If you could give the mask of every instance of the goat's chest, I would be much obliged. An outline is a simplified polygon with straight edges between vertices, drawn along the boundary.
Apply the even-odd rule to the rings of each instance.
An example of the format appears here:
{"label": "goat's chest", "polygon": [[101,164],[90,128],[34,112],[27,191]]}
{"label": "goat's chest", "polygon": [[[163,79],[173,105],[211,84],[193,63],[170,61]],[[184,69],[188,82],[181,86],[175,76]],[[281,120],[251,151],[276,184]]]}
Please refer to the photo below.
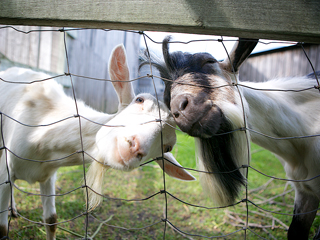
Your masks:
{"label": "goat's chest", "polygon": [[51,163],[41,162],[36,162],[20,159],[13,157],[14,158],[10,158],[9,165],[9,169],[11,176],[10,176],[12,180],[13,180],[19,179],[27,181],[30,185],[36,182],[43,182],[47,181],[56,171],[58,169],[53,167],[47,166]]}

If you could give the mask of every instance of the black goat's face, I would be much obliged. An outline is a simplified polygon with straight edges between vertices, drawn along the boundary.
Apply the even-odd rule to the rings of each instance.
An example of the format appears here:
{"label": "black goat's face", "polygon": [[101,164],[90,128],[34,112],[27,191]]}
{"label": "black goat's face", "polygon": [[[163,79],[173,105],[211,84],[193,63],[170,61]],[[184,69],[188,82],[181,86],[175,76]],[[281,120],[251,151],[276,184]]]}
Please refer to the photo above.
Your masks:
{"label": "black goat's face", "polygon": [[192,136],[206,138],[218,133],[221,127],[226,120],[220,103],[227,102],[234,102],[234,93],[230,78],[225,73],[224,66],[208,53],[201,53],[191,54],[178,52],[171,55],[167,55],[167,59],[166,63],[172,74],[171,77],[174,81],[166,83],[166,87],[164,95],[165,102],[170,109],[178,126],[183,131]]}
{"label": "black goat's face", "polygon": [[225,124],[226,119],[224,111],[226,105],[235,104],[235,96],[234,87],[223,77],[219,68],[215,73],[193,72],[187,73],[177,79],[171,84],[170,91],[170,108],[176,122],[180,129],[192,136],[196,137],[207,138],[222,131],[222,128]]}
{"label": "black goat's face", "polygon": [[219,62],[208,53],[200,53],[192,54],[180,52],[169,53],[169,47],[170,37],[166,37],[163,42],[163,50],[164,64],[154,63],[159,70],[163,78],[170,80],[165,82],[166,85],[164,95],[164,99],[165,103],[170,109],[178,126],[183,131],[194,137],[209,138],[216,134],[222,133],[230,130],[230,125],[233,128],[239,128],[243,126],[243,108],[246,104],[241,101],[237,87],[233,85],[236,76],[242,63],[249,55],[256,45],[259,40],[241,39],[237,42],[227,58],[223,62]]}

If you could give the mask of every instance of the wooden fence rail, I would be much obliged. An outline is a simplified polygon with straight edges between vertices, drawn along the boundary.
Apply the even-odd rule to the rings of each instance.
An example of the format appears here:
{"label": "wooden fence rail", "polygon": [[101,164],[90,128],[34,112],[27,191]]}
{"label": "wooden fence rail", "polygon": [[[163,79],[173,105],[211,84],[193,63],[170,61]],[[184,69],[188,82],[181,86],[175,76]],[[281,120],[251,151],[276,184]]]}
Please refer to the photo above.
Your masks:
{"label": "wooden fence rail", "polygon": [[48,26],[60,26],[115,29],[126,30],[149,30],[217,35],[283,40],[300,41],[312,43],[320,43],[320,5],[318,0],[303,1],[299,0],[288,0],[284,1],[274,0],[263,1],[259,0],[172,0],[168,1],[148,0],[132,0],[128,1],[118,0],[99,1],[85,0],[78,1],[70,0],[2,0],[0,10],[0,24],[25,25]]}

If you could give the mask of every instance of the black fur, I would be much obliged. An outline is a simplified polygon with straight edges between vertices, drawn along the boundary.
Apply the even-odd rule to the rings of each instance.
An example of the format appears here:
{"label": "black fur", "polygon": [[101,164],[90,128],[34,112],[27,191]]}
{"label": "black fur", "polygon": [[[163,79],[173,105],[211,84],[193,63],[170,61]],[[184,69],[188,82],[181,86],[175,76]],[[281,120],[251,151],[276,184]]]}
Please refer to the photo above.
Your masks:
{"label": "black fur", "polygon": [[245,185],[245,179],[239,170],[234,161],[234,157],[232,149],[234,147],[232,143],[234,139],[233,133],[227,133],[233,130],[232,129],[231,125],[225,120],[223,126],[221,126],[220,130],[217,134],[226,133],[219,136],[214,136],[210,138],[200,138],[200,144],[202,155],[203,163],[208,172],[215,174],[216,180],[220,182],[225,188],[226,193],[229,197],[232,203],[238,196],[240,188],[241,190],[241,185]]}

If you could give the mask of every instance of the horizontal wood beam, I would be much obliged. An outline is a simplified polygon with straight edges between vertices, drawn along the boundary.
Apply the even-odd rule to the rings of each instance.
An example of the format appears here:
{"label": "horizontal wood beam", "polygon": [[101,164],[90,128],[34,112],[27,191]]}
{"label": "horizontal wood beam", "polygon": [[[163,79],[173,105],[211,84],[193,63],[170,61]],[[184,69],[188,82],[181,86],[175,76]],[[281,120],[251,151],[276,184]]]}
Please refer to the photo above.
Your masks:
{"label": "horizontal wood beam", "polygon": [[110,29],[129,30],[178,32],[199,34],[216,35],[282,40],[299,41],[313,43],[320,43],[320,7],[319,0],[191,0],[169,0],[165,1],[153,0],[98,0],[94,1],[90,0],[1,0],[0,15],[0,24],[11,25],[26,25],[68,27],[101,28]]}

